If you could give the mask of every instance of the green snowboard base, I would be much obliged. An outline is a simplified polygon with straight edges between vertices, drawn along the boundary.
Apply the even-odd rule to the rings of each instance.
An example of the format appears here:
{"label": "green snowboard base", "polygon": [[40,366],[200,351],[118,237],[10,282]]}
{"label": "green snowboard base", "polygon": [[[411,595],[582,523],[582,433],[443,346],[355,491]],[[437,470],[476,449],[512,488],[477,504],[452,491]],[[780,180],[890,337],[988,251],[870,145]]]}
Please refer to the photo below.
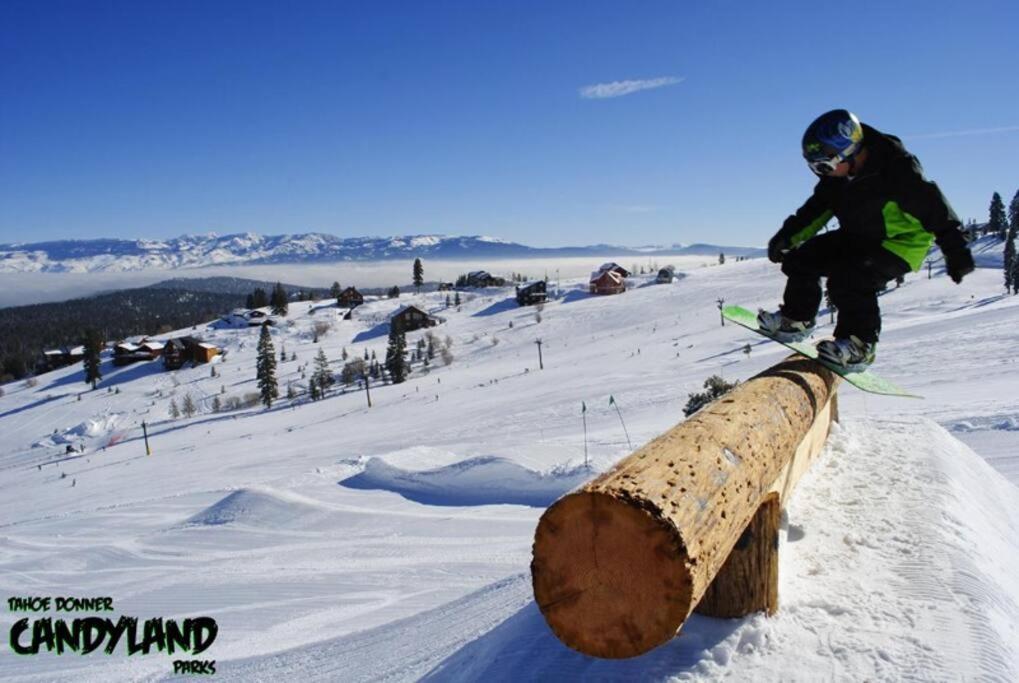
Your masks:
{"label": "green snowboard base", "polygon": [[922,397],[908,392],[868,370],[860,372],[848,372],[843,369],[820,360],[816,349],[813,345],[801,342],[787,343],[775,339],[760,329],[756,314],[744,308],[737,306],[727,306],[722,309],[722,314],[724,318],[755,332],[825,366],[859,389],[869,393],[883,395],[916,398]]}

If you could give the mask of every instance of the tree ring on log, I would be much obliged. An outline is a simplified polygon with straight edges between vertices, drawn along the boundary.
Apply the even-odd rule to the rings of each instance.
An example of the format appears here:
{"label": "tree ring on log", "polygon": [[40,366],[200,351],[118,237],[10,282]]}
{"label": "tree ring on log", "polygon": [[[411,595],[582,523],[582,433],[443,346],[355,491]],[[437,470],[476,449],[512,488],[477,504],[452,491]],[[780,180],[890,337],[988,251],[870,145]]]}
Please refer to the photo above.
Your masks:
{"label": "tree ring on log", "polygon": [[579,491],[560,499],[544,513],[536,530],[532,574],[536,602],[556,636],[568,646],[586,654],[606,658],[625,658],[640,655],[672,639],[691,609],[692,577],[685,549],[678,530],[645,500],[623,499],[602,492]]}

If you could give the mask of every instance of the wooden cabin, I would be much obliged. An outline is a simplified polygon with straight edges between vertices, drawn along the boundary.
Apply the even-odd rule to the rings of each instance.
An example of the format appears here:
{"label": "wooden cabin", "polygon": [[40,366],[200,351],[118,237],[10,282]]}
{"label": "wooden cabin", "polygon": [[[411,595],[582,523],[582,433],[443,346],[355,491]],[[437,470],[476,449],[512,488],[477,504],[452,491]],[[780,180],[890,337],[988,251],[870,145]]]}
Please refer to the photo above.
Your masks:
{"label": "wooden cabin", "polygon": [[478,288],[487,287],[498,287],[505,286],[506,282],[504,278],[497,277],[492,275],[489,272],[483,271],[474,271],[467,274],[466,282],[466,286]]}
{"label": "wooden cabin", "polygon": [[342,291],[337,298],[338,305],[352,308],[364,304],[364,297],[355,287],[351,286]]}
{"label": "wooden cabin", "polygon": [[82,361],[84,357],[84,346],[78,346],[74,347],[61,347],[57,349],[46,350],[43,352],[36,365],[36,372],[45,372],[77,363]]}
{"label": "wooden cabin", "polygon": [[607,270],[593,274],[589,284],[591,294],[604,295],[617,294],[625,292],[626,287],[624,278],[616,272],[612,270]]}
{"label": "wooden cabin", "polygon": [[219,349],[215,345],[202,342],[198,342],[195,346],[193,352],[194,363],[206,363],[211,361],[215,356],[219,354]]}
{"label": "wooden cabin", "polygon": [[543,279],[521,285],[516,287],[516,297],[517,303],[521,306],[541,304],[547,302],[547,283]]}
{"label": "wooden cabin", "polygon": [[623,278],[629,277],[632,274],[626,269],[614,262],[608,262],[603,264],[599,267],[598,272],[604,272],[608,271],[615,272]]}
{"label": "wooden cabin", "polygon": [[265,324],[273,325],[275,324],[270,315],[264,311],[257,309],[253,309],[246,314],[247,324],[250,327],[261,326]]}
{"label": "wooden cabin", "polygon": [[390,316],[390,324],[392,329],[399,329],[404,332],[408,332],[423,328],[433,327],[439,324],[439,320],[416,307],[412,305],[407,305],[398,310]]}
{"label": "wooden cabin", "polygon": [[143,339],[142,341],[137,343],[125,341],[120,342],[114,345],[113,350],[113,361],[115,366],[122,366],[137,362],[149,361],[154,360],[162,355],[164,344],[163,342],[153,341]]}
{"label": "wooden cabin", "polygon": [[219,353],[219,349],[214,345],[205,343],[198,339],[190,336],[172,338],[165,343],[162,356],[163,356],[164,367],[168,370],[176,370],[188,363],[196,364],[209,362]]}
{"label": "wooden cabin", "polygon": [[182,338],[174,338],[167,341],[164,346],[163,357],[163,361],[165,369],[170,370],[175,370],[181,368],[184,364],[186,360],[186,345]]}
{"label": "wooden cabin", "polygon": [[142,353],[139,345],[129,342],[119,342],[114,346],[113,353],[113,362],[115,366],[123,366],[144,360],[151,360],[151,357]]}
{"label": "wooden cabin", "polygon": [[161,357],[164,349],[165,343],[160,341],[143,340],[140,345],[143,351],[149,355],[151,360]]}

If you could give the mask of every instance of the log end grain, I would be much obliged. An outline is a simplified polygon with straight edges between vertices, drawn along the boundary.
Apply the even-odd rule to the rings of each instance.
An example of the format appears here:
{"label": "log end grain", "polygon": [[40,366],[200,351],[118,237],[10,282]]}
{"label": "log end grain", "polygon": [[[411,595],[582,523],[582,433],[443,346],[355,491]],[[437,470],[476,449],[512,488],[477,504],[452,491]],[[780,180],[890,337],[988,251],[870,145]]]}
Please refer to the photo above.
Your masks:
{"label": "log end grain", "polygon": [[606,658],[625,658],[640,655],[672,639],[691,609],[691,572],[681,538],[674,526],[640,503],[597,492],[581,491],[562,498],[544,513],[536,530],[532,567],[535,599],[549,626],[564,644],[588,655]]}

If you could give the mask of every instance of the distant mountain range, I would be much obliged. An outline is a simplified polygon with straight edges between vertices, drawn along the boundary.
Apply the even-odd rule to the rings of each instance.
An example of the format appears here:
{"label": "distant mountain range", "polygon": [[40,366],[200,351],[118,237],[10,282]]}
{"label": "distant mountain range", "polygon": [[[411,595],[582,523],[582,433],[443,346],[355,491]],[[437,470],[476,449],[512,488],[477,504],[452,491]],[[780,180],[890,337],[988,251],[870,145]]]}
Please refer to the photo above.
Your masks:
{"label": "distant mountain range", "polygon": [[764,249],[700,244],[685,245],[628,247],[603,244],[577,247],[537,248],[486,236],[419,235],[396,237],[364,237],[346,238],[320,233],[268,236],[251,233],[221,235],[188,235],[166,240],[120,240],[116,239],[72,240],[31,243],[0,244],[0,272],[119,272],[155,269],[197,268],[216,265],[234,265],[393,260],[419,257],[446,260],[502,259],[619,255],[649,256],[708,255],[724,252],[728,256],[759,256],[765,253]]}

